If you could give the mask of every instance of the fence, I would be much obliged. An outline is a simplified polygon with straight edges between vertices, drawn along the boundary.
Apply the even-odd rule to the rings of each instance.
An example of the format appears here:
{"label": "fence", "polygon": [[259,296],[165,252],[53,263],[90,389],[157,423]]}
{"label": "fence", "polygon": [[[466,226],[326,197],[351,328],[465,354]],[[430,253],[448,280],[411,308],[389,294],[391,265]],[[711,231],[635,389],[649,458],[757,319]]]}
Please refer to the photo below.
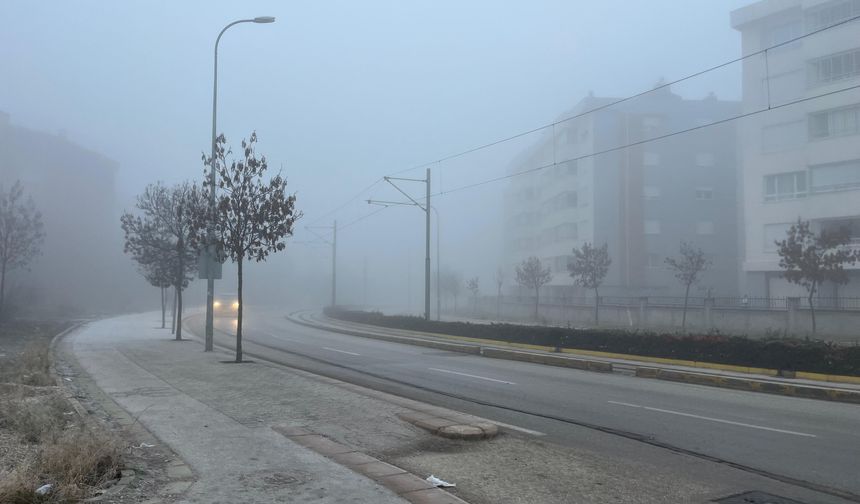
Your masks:
{"label": "fence", "polygon": [[[659,296],[637,297],[601,296],[596,314],[594,297],[562,297],[542,296],[537,311],[537,321],[548,324],[581,327],[598,326],[656,330],[677,330],[684,326],[687,331],[709,332],[716,330],[722,333],[754,336],[813,336],[812,315],[806,299],[795,297],[689,297],[685,315],[683,297]],[[817,297],[812,300],[815,308],[815,337],[836,341],[860,342],[860,297]],[[501,300],[490,296],[480,298],[476,307],[471,304],[462,308],[457,314],[473,317],[521,322],[535,322],[535,297],[522,296],[503,296]]]}

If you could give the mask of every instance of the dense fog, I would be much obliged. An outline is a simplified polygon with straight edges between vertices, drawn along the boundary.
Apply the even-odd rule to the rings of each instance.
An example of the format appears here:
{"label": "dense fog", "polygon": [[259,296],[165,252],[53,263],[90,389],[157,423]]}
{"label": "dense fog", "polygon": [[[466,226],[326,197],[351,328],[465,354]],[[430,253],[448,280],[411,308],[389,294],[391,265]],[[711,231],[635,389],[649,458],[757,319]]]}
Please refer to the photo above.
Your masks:
{"label": "dense fog", "polygon": [[[124,251],[119,219],[149,183],[203,182],[211,129],[213,45],[220,29],[232,20],[274,15],[275,23],[238,25],[224,34],[219,45],[217,130],[238,155],[240,141],[256,131],[271,174],[283,174],[302,214],[284,251],[245,265],[247,303],[287,309],[322,306],[330,302],[333,226],[337,221],[337,303],[419,314],[424,311],[426,185],[419,181],[382,179],[386,176],[423,180],[430,169],[433,312],[437,278],[459,278],[459,303],[466,307],[473,295],[464,282],[477,277],[480,296],[524,299],[533,294],[516,284],[515,267],[530,255],[540,258],[553,277],[540,294],[553,304],[593,296],[592,290],[574,286],[568,270],[574,247],[606,244],[612,262],[599,295],[626,299],[684,296],[685,290],[665,264],[685,241],[701,249],[709,266],[689,292],[694,298],[803,297],[804,289],[780,279],[771,245],[796,218],[851,221],[860,211],[854,197],[833,217],[811,198],[805,207],[760,206],[777,182],[749,173],[763,163],[782,163],[761,153],[791,151],[783,159],[808,159],[819,145],[806,145],[809,114],[858,102],[856,82],[813,88],[784,77],[809,69],[809,56],[786,46],[760,51],[814,30],[776,21],[754,26],[748,0],[612,2],[417,2],[208,3],[200,2],[2,2],[0,16],[10,21],[0,35],[0,183],[7,188],[20,179],[44,217],[46,236],[43,253],[26,268],[9,274],[8,298],[22,309],[43,303],[61,312],[87,314],[155,309],[160,301],[158,289],[148,285]],[[840,51],[857,29],[856,23],[793,43],[818,53]],[[194,280],[186,291],[191,309],[204,303],[206,281]],[[216,291],[235,292],[235,267],[228,262]],[[860,289],[849,284],[827,287],[827,296],[854,296]],[[452,308],[454,290],[443,288],[443,304]]]}

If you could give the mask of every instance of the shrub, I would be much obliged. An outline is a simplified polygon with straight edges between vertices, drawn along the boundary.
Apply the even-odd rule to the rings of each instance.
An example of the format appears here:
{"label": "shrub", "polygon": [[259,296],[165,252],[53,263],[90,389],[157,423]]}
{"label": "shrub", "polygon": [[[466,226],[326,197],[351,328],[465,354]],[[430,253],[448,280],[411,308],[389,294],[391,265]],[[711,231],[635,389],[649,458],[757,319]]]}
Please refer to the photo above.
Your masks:
{"label": "shrub", "polygon": [[729,336],[715,333],[679,335],[639,331],[633,332],[609,329],[581,329],[503,324],[474,324],[466,322],[451,322],[429,321],[413,316],[386,316],[379,312],[352,311],[327,307],[325,315],[349,321],[386,327],[534,345],[588,350],[753,367],[860,376],[860,347],[841,346],[834,343],[784,338],[751,339],[743,336]]}

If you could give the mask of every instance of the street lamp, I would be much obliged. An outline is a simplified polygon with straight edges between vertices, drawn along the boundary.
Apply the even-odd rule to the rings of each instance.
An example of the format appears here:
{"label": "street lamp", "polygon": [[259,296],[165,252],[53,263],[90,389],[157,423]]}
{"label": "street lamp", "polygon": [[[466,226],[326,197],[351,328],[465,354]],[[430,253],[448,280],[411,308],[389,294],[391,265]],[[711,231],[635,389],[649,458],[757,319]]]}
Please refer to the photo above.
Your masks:
{"label": "street lamp", "polygon": [[[225,31],[236,24],[247,23],[265,24],[274,22],[275,18],[271,16],[262,16],[254,18],[238,20],[228,24],[223,28],[216,39],[214,50],[213,106],[212,113],[210,176],[210,185],[211,189],[209,202],[210,210],[210,215],[214,217],[216,200],[215,196],[216,184],[216,131],[217,97],[217,80],[218,46],[221,38]],[[215,274],[214,269],[215,257],[213,244],[214,240],[214,230],[210,219],[208,227],[209,248],[206,259],[207,281],[207,294],[205,336],[205,351],[213,351],[213,321],[214,279]]]}

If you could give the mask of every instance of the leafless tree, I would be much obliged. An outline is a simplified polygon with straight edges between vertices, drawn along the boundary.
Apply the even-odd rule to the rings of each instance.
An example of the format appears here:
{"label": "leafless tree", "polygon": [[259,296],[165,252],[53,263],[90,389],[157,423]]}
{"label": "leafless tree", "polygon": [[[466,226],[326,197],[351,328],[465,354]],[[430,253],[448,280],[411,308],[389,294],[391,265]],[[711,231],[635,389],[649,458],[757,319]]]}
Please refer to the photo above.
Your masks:
{"label": "leafless tree", "polygon": [[608,251],[608,245],[606,244],[598,248],[587,242],[580,248],[573,248],[574,257],[572,262],[568,264],[568,269],[571,277],[573,277],[576,284],[585,288],[594,289],[595,299],[595,306],[594,310],[595,320],[595,324],[599,324],[599,288],[608,272],[611,261]]}
{"label": "leafless tree", "polygon": [[200,231],[198,227],[198,215],[206,210],[205,194],[199,187],[187,181],[169,188],[159,182],[148,185],[138,197],[136,206],[141,214],[135,215],[127,212],[120,218],[125,235],[125,251],[143,267],[148,281],[162,281],[161,275],[165,275],[175,290],[177,308],[175,339],[182,340],[182,292],[193,277],[200,244]]}
{"label": "leafless tree", "polygon": [[710,263],[706,258],[703,250],[692,245],[686,242],[682,242],[680,246],[680,255],[678,258],[668,257],[664,260],[668,267],[673,271],[675,276],[685,287],[685,295],[682,319],[682,330],[685,326],[690,287],[698,282],[702,273],[709,267]]}
{"label": "leafless tree", "polygon": [[855,263],[860,257],[860,251],[849,249],[850,235],[845,229],[829,232],[823,230],[817,235],[811,230],[809,221],[799,220],[787,230],[787,238],[776,242],[780,259],[780,267],[784,270],[782,274],[788,281],[804,287],[808,294],[807,298],[811,313],[813,335],[816,331],[816,323],[813,299],[820,285],[827,281],[837,284],[844,284],[848,282],[848,275],[843,266]]}
{"label": "leafless tree", "polygon": [[479,291],[479,277],[473,277],[467,281],[466,286],[468,290],[472,292],[473,298],[473,314],[477,314],[477,303]]}
{"label": "leafless tree", "polygon": [[532,256],[522,261],[520,265],[516,266],[516,280],[519,285],[530,289],[534,289],[536,295],[535,300],[534,319],[538,320],[539,294],[540,288],[551,281],[552,275],[550,268],[544,268],[537,257]]}
{"label": "leafless tree", "polygon": [[[244,304],[243,299],[243,267],[245,260],[264,261],[270,253],[284,250],[286,246],[285,239],[293,234],[294,223],[303,215],[295,207],[296,196],[286,194],[287,181],[279,174],[264,181],[268,166],[265,156],[257,156],[256,150],[257,136],[254,131],[248,140],[242,140],[242,158],[228,164],[225,158],[231,151],[225,151],[226,140],[223,134],[217,138],[216,146],[217,202],[214,216],[208,216],[212,221],[217,246],[222,257],[228,257],[237,264],[238,296],[238,311],[236,337],[236,362],[242,362],[242,336]],[[213,160],[207,160],[204,154],[204,162],[210,166]]]}
{"label": "leafless tree", "polygon": [[501,293],[503,285],[505,280],[505,276],[503,268],[499,266],[495,273],[495,280],[497,288],[497,319],[500,319]]}
{"label": "leafless tree", "polygon": [[36,208],[31,196],[24,199],[23,185],[17,180],[7,192],[0,185],[0,314],[2,314],[5,300],[6,276],[7,272],[20,268],[26,267],[41,251],[45,235],[41,214]]}

